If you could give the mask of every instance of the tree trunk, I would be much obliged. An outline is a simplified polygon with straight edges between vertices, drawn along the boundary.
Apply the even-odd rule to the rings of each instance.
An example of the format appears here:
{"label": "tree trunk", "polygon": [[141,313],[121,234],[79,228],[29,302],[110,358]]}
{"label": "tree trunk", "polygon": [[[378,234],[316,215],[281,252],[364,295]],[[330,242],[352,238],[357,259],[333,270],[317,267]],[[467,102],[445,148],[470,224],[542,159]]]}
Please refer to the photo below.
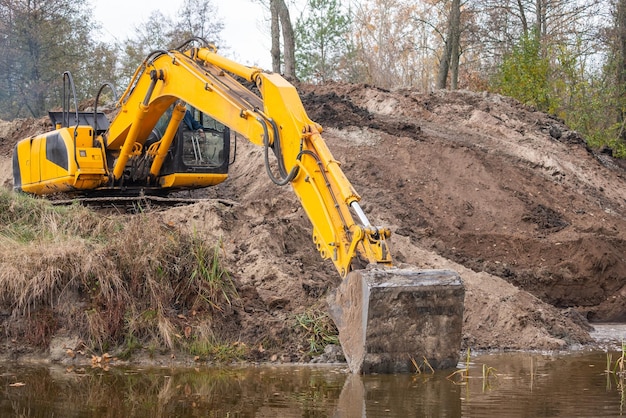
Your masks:
{"label": "tree trunk", "polygon": [[547,34],[547,9],[548,5],[546,0],[536,0],[536,33],[539,39],[543,39]]}
{"label": "tree trunk", "polygon": [[443,54],[440,60],[437,76],[436,89],[445,89],[447,80],[450,60],[451,52],[450,43],[449,39],[445,42]]}
{"label": "tree trunk", "polygon": [[283,40],[284,68],[284,76],[291,79],[296,79],[295,64],[295,40],[293,27],[291,22],[288,8],[284,0],[276,0],[278,7],[278,15],[280,19],[280,25],[282,30]]}
{"label": "tree trunk", "polygon": [[[624,103],[626,103],[626,0],[619,0],[617,4],[616,29],[618,38],[617,53],[618,58],[616,66],[617,74],[618,90],[620,95],[620,99],[618,103],[619,109],[619,122],[623,127],[626,122],[626,115],[624,111]],[[622,129],[621,136],[622,141],[626,141],[626,129]]]}
{"label": "tree trunk", "polygon": [[447,84],[448,72],[452,68],[453,78],[451,83],[453,89],[457,87],[460,44],[460,0],[452,0],[452,3],[448,20],[448,25],[444,51],[439,66],[436,87],[438,89],[445,89]]}
{"label": "tree trunk", "polygon": [[460,17],[461,13],[460,6],[460,0],[453,0],[452,4],[451,17],[452,24],[451,25],[452,29],[451,56],[450,64],[451,78],[451,89],[455,91],[458,87],[459,61],[460,57],[460,37],[461,31],[460,24]]}
{"label": "tree trunk", "polygon": [[521,0],[517,0],[518,10],[519,8],[520,17],[522,25],[523,34],[528,37],[528,24],[523,4],[522,4]]}
{"label": "tree trunk", "polygon": [[280,0],[270,0],[271,28],[271,47],[272,67],[272,71],[276,73],[280,73],[281,69],[280,38],[280,27],[279,23],[278,2]]}

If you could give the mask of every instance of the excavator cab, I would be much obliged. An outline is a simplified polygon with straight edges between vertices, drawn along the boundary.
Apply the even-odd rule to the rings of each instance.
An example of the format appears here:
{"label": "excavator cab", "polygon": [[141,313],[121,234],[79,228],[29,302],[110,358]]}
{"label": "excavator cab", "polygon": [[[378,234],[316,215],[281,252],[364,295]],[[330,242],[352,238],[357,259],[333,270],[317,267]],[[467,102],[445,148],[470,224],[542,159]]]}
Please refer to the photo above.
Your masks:
{"label": "excavator cab", "polygon": [[209,116],[191,108],[194,119],[200,123],[202,132],[194,130],[187,126],[185,122],[181,122],[173,143],[161,171],[161,175],[165,176],[177,173],[187,173],[226,174],[228,170],[230,151],[230,129]]}
{"label": "excavator cab", "polygon": [[[194,119],[198,125],[193,129],[182,120],[179,125],[159,173],[154,182],[157,187],[157,191],[204,187],[218,184],[226,179],[228,171],[230,152],[230,129],[209,116],[192,108],[187,111],[192,113]],[[154,129],[153,133],[163,132],[169,122],[172,112],[165,112]]]}

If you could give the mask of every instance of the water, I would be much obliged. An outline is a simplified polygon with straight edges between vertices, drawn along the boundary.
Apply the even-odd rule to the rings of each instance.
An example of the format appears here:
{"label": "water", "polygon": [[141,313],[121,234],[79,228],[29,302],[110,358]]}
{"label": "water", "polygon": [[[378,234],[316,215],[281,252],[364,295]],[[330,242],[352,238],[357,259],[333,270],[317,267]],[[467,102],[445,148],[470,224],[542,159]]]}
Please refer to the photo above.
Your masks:
{"label": "water", "polygon": [[[154,369],[128,368],[66,368],[59,366],[32,366],[0,364],[0,417],[337,417],[626,417],[624,380],[606,373],[606,352],[588,352],[558,356],[529,353],[515,353],[472,356],[469,365],[469,377],[460,372],[452,376],[450,371],[419,375],[355,376],[348,373],[345,368],[334,366],[265,366],[240,368]],[[458,365],[465,369],[465,361]]]}

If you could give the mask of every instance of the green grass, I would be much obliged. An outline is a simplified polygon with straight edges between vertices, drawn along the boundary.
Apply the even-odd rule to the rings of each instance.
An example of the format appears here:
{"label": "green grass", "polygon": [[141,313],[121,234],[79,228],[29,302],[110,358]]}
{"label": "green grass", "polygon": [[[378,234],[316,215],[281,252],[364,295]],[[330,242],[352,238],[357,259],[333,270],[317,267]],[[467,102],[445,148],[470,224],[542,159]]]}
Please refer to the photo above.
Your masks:
{"label": "green grass", "polygon": [[194,306],[205,304],[215,311],[221,311],[224,304],[231,305],[232,299],[238,297],[235,286],[228,273],[224,268],[220,260],[220,250],[222,246],[220,241],[212,248],[208,247],[203,241],[196,237],[194,237],[191,244],[191,253],[195,262],[189,277],[188,288],[194,288],[197,298],[194,302]]}
{"label": "green grass", "polygon": [[295,325],[296,329],[304,333],[308,348],[308,353],[312,355],[322,354],[326,346],[332,344],[339,345],[338,330],[330,318],[326,313],[319,310],[309,310],[301,314],[296,315],[295,320]]}

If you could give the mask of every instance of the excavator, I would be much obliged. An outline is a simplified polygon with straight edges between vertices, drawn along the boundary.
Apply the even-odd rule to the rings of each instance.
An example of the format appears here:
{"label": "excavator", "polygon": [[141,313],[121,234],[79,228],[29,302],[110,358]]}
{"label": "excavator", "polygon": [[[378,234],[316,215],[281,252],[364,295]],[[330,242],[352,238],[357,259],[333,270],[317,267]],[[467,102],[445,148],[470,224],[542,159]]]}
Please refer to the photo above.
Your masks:
{"label": "excavator", "polygon": [[[264,165],[269,178],[278,186],[291,185],[311,223],[313,241],[322,258],[332,260],[343,283],[328,296],[329,310],[339,330],[339,337],[351,369],[355,373],[408,371],[416,366],[416,358],[440,368],[454,367],[459,357],[464,290],[461,278],[453,271],[395,267],[387,244],[391,229],[372,225],[359,204],[360,197],[346,177],[321,136],[322,126],[309,119],[295,87],[279,74],[240,64],[218,54],[216,47],[202,38],[193,38],[174,49],[152,51],[136,70],[127,88],[118,100],[111,120],[97,108],[104,88],[116,89],[109,83],[104,83],[97,94],[93,112],[79,112],[71,73],[64,73],[63,111],[49,112],[55,130],[20,140],[15,147],[13,157],[14,190],[38,196],[63,192],[87,196],[116,196],[140,193],[164,195],[172,191],[213,186],[227,179],[230,160],[230,131],[264,148]],[[201,128],[192,130],[187,127],[187,117],[194,117]],[[353,268],[357,259],[365,260],[369,268],[358,270]],[[70,111],[70,92],[73,96],[75,112]]]}

